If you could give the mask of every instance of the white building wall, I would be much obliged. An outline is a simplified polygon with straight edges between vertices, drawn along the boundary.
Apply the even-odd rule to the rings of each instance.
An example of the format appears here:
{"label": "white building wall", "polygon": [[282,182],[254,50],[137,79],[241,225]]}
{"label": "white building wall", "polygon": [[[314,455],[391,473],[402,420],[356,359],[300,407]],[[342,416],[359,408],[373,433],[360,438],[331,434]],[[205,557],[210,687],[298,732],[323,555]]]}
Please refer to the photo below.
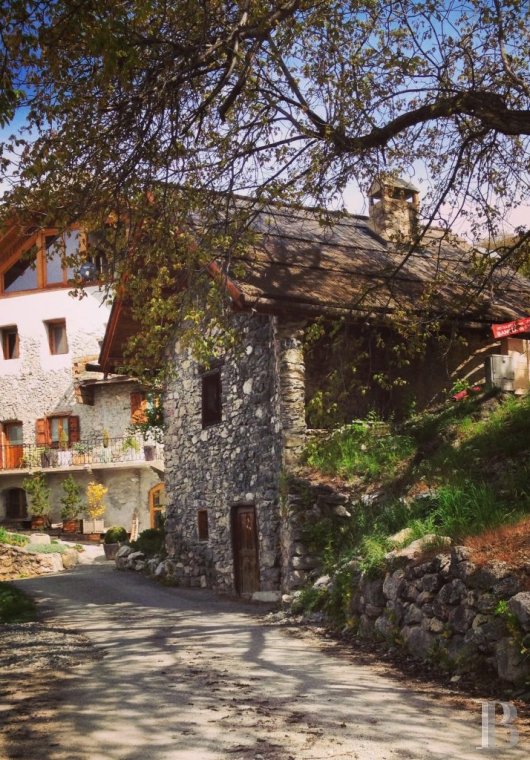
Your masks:
{"label": "white building wall", "polygon": [[[131,419],[130,393],[138,387],[132,382],[95,386],[93,406],[80,403],[75,396],[73,367],[76,360],[89,356],[98,356],[110,310],[98,288],[90,287],[82,299],[72,298],[66,289],[47,290],[0,297],[0,328],[17,325],[19,339],[19,358],[5,360],[0,346],[0,422],[19,421],[23,426],[23,440],[25,444],[36,444],[36,420],[55,414],[71,414],[79,417],[81,440],[99,438],[105,430],[111,438],[120,438],[127,434]],[[138,510],[141,531],[149,526],[148,491],[161,480],[158,475],[145,465],[139,467],[131,463],[131,467],[99,470],[72,471],[73,475],[84,489],[90,480],[97,480],[110,488],[105,500],[107,507],[105,522],[107,526],[115,524],[130,528],[133,511]],[[67,354],[50,355],[46,321],[65,319],[69,350]],[[46,478],[51,489],[52,521],[60,520],[62,483],[70,472],[63,470],[59,472],[47,471]],[[0,474],[0,520],[6,515],[2,491],[21,486],[26,473],[4,475]]]}

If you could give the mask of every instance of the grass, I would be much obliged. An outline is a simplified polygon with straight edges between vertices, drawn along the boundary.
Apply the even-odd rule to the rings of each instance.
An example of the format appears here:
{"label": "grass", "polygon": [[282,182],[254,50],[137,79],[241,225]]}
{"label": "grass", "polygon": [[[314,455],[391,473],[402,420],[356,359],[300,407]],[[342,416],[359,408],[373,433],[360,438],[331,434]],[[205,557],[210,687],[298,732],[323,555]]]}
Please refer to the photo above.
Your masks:
{"label": "grass", "polygon": [[361,422],[341,427],[324,440],[309,445],[306,454],[306,461],[308,465],[328,475],[338,475],[346,479],[358,477],[366,481],[375,478],[387,480],[395,476],[400,466],[414,451],[414,442],[410,436],[388,433],[376,425]]}
{"label": "grass", "polygon": [[27,536],[6,531],[1,525],[0,528],[0,543],[5,544],[19,546],[25,546],[29,540]]}
{"label": "grass", "polygon": [[36,619],[36,608],[33,600],[9,583],[0,582],[0,623],[10,623],[29,622]]}
{"label": "grass", "polygon": [[376,427],[356,424],[344,427],[308,448],[306,462],[325,474],[363,483],[385,495],[368,506],[358,503],[355,512],[347,523],[325,520],[307,527],[305,538],[311,550],[318,555],[327,573],[353,556],[360,557],[363,569],[375,571],[383,565],[385,555],[392,546],[388,538],[405,527],[410,529],[410,540],[432,533],[461,541],[467,537],[515,523],[530,514],[530,398],[518,399],[512,396],[497,398],[493,396],[473,398],[456,404],[449,404],[435,411],[410,420],[398,430],[388,430],[382,436]]}

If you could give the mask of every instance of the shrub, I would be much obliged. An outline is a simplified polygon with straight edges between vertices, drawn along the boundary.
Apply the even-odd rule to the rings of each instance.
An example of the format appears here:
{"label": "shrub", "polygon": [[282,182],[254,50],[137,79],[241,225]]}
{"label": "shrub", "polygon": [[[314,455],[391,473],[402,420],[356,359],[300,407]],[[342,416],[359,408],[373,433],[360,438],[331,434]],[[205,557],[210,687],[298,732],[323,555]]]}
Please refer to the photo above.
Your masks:
{"label": "shrub", "polygon": [[26,550],[28,553],[41,554],[50,554],[54,553],[63,554],[67,552],[68,550],[66,546],[62,544],[55,543],[45,544],[36,544],[32,543],[27,545]]}
{"label": "shrub", "polygon": [[33,516],[44,516],[49,514],[50,510],[50,488],[46,485],[46,480],[42,472],[36,472],[32,475],[27,477],[23,480],[22,485],[29,497],[30,503],[30,511]]}
{"label": "shrub", "polygon": [[62,505],[61,512],[61,517],[63,520],[74,519],[78,518],[82,511],[81,487],[75,480],[71,474],[63,481],[62,486],[64,494],[60,500]]}
{"label": "shrub", "polygon": [[128,537],[128,534],[125,528],[121,526],[113,526],[107,530],[104,537],[104,543],[107,544],[118,543],[127,541]]}
{"label": "shrub", "polygon": [[99,483],[93,481],[88,484],[86,491],[88,507],[87,508],[87,514],[92,519],[96,519],[102,517],[106,510],[106,506],[103,501],[104,498],[108,491],[108,488]]}
{"label": "shrub", "polygon": [[165,533],[162,529],[150,528],[145,530],[141,533],[136,541],[131,542],[131,546],[136,550],[141,551],[145,554],[152,556],[162,554],[165,548]]}

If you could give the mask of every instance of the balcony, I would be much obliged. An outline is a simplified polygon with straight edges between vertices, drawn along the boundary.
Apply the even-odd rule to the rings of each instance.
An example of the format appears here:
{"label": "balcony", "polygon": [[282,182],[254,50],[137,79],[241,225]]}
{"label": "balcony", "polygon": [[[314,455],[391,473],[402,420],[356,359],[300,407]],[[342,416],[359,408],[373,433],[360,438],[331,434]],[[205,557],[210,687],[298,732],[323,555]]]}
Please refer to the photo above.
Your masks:
{"label": "balcony", "polygon": [[163,473],[163,444],[154,442],[145,442],[141,436],[129,435],[118,438],[106,438],[104,443],[100,437],[80,441],[67,448],[62,446],[54,447],[47,447],[28,444],[0,446],[0,475],[24,473],[35,471],[64,471],[112,469],[121,469],[141,467],[150,467]]}

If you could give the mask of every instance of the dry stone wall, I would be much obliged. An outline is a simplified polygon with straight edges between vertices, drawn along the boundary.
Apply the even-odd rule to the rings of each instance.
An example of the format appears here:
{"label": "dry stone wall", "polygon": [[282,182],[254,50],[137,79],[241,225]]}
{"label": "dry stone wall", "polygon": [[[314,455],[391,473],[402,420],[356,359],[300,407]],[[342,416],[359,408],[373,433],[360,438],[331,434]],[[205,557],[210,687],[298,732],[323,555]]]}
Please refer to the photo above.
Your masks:
{"label": "dry stone wall", "polygon": [[53,553],[28,553],[22,548],[15,546],[0,544],[0,581],[10,580],[21,577],[26,577],[57,572],[73,567],[78,561],[77,551],[72,551],[65,554]]}

